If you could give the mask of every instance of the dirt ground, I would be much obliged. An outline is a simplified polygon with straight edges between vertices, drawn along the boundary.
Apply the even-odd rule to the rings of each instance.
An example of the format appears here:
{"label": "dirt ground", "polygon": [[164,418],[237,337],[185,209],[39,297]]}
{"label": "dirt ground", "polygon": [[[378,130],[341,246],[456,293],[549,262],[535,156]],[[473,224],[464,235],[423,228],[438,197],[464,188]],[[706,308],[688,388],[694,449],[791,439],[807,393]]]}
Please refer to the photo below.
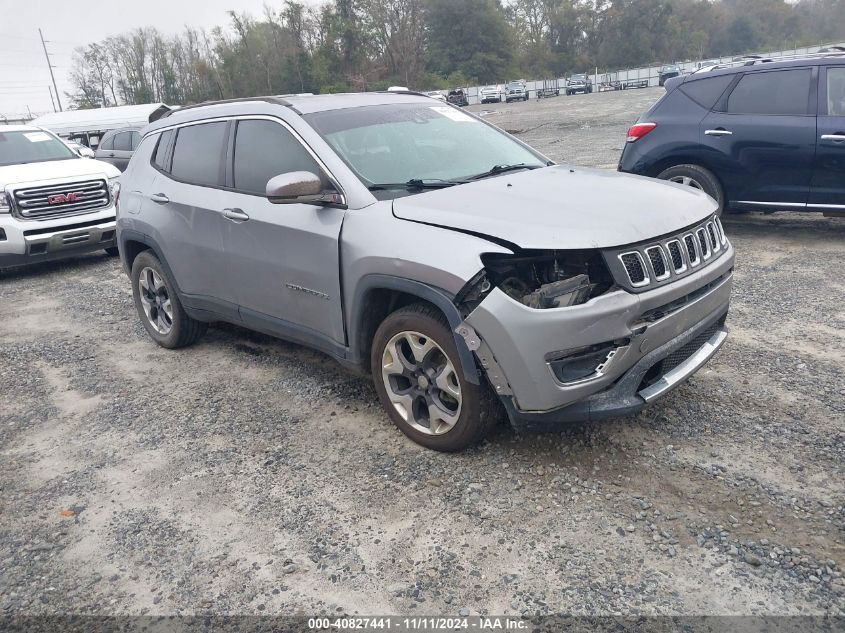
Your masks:
{"label": "dirt ground", "polygon": [[[845,220],[816,216],[747,214],[723,222],[738,254],[728,342],[714,360],[688,383],[636,417],[567,427],[556,433],[517,434],[504,426],[479,448],[453,456],[416,447],[388,422],[369,381],[348,373],[320,353],[231,326],[214,326],[197,346],[174,352],[156,347],[139,324],[127,280],[117,260],[100,254],[0,273],[0,614],[342,614],[845,614],[845,281]],[[662,93],[653,89],[472,107],[561,162],[614,168],[628,125]]]}

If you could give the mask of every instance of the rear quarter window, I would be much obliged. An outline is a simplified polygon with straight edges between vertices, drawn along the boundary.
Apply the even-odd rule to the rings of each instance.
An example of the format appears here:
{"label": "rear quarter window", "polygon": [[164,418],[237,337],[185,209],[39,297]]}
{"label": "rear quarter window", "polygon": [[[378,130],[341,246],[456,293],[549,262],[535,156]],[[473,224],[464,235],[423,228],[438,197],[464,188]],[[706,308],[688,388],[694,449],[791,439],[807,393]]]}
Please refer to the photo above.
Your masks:
{"label": "rear quarter window", "polygon": [[679,86],[679,90],[702,107],[708,109],[712,109],[734,78],[733,74],[723,75],[688,81]]}

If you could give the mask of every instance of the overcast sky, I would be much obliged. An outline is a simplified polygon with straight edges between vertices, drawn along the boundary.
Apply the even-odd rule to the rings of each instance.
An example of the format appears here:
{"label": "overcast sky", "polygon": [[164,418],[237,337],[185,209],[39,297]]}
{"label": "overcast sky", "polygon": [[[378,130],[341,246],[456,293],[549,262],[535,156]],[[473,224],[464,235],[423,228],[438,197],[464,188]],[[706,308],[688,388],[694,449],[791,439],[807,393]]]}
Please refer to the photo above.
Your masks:
{"label": "overcast sky", "polygon": [[[69,74],[73,49],[140,26],[154,26],[166,34],[177,33],[186,25],[205,29],[229,23],[226,11],[231,9],[259,16],[265,4],[279,9],[283,0],[0,0],[0,117],[27,113],[27,105],[34,114],[52,111],[49,91],[50,77],[38,34],[38,27],[42,29],[50,53],[63,107],[67,105],[66,91],[70,91]],[[317,0],[306,0],[306,4],[315,4]]]}

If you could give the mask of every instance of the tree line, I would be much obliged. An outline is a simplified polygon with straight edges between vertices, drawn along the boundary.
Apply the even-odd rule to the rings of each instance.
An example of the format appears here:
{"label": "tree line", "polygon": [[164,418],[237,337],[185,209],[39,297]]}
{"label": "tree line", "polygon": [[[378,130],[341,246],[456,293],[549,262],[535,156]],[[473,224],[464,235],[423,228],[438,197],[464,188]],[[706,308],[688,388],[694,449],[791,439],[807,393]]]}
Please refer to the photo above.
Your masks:
{"label": "tree line", "polygon": [[208,100],[267,94],[377,90],[396,84],[422,90],[498,82],[515,77],[554,77],[595,68],[603,70],[845,40],[845,2],[838,0],[327,0],[315,7],[289,0],[266,5],[261,17],[230,11],[228,24],[204,30],[190,28],[170,37],[151,27],[137,29],[76,50],[70,77],[74,92],[67,94],[75,108],[156,102],[187,104]]}

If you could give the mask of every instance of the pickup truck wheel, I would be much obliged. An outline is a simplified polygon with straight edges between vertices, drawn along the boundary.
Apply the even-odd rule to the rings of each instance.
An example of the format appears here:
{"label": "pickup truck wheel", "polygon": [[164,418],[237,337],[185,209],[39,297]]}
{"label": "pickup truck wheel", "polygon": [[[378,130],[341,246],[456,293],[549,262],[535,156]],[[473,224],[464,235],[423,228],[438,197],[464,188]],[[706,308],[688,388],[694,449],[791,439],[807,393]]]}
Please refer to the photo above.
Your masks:
{"label": "pickup truck wheel", "polygon": [[721,215],[725,204],[723,190],[718,180],[714,174],[705,168],[697,165],[689,164],[683,164],[668,168],[659,174],[657,178],[685,185],[703,191],[712,197],[718,204],[717,214]]}
{"label": "pickup truck wheel", "polygon": [[134,259],[131,276],[135,305],[143,325],[153,340],[163,347],[173,349],[190,345],[196,342],[207,331],[207,323],[197,321],[187,315],[175,291],[175,285],[170,278],[161,263],[151,251],[144,251]]}
{"label": "pickup truck wheel", "polygon": [[379,397],[391,420],[404,434],[422,446],[439,451],[449,452],[461,450],[482,440],[492,417],[492,395],[486,385],[474,385],[465,380],[453,336],[443,316],[433,307],[423,304],[414,304],[390,314],[377,329],[372,346],[371,363],[374,381]]}

